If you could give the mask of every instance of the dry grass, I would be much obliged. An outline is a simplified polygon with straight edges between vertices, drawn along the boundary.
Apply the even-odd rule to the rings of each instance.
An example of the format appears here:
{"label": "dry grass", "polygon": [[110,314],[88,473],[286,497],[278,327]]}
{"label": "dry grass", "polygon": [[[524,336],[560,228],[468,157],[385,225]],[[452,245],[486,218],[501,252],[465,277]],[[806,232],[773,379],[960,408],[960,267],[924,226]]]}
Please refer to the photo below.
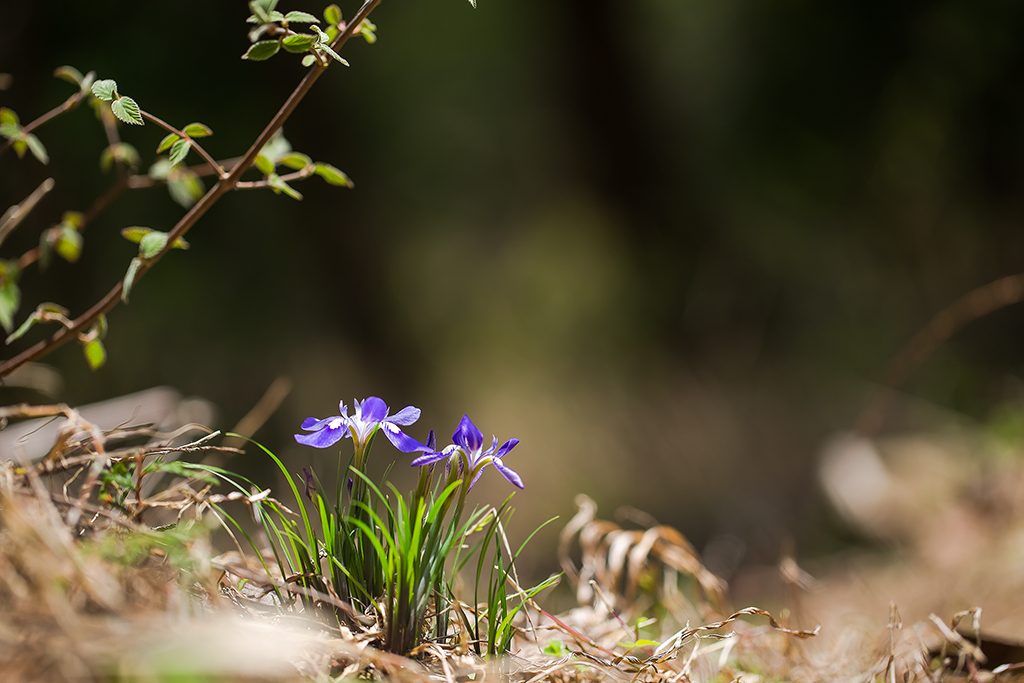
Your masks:
{"label": "dry grass", "polygon": [[[459,632],[450,642],[423,644],[407,658],[386,654],[373,648],[381,629],[371,618],[355,619],[356,628],[341,627],[331,618],[332,596],[311,595],[305,604],[286,598],[299,590],[290,577],[267,575],[258,561],[235,550],[217,555],[208,540],[217,519],[212,503],[227,501],[198,479],[168,477],[158,491],[147,492],[141,481],[129,490],[120,508],[103,503],[99,472],[123,460],[145,462],[157,453],[201,457],[219,448],[196,438],[183,445],[144,426],[106,432],[84,422],[73,410],[60,405],[65,427],[48,456],[34,463],[3,463],[0,476],[0,676],[4,681],[331,680],[342,678],[454,682],[494,680],[581,682],[599,680],[630,681],[969,681],[973,683],[1024,680],[1024,649],[1016,645],[1024,631],[1024,470],[1013,458],[971,468],[958,450],[978,444],[926,437],[883,443],[880,458],[890,499],[847,491],[848,501],[869,500],[871,506],[846,505],[850,523],[888,542],[890,553],[845,558],[812,577],[786,557],[775,574],[787,597],[776,616],[757,608],[731,608],[728,587],[705,568],[695,550],[677,530],[662,526],[629,530],[599,518],[595,503],[580,495],[577,514],[563,530],[560,558],[568,581],[573,582],[579,607],[555,616],[536,603],[522,613],[513,657],[488,663],[472,655],[467,637]],[[159,516],[177,522],[173,529],[155,530],[146,523]],[[231,497],[244,507],[248,497],[237,493]],[[286,597],[283,605],[271,587],[276,586]]]}

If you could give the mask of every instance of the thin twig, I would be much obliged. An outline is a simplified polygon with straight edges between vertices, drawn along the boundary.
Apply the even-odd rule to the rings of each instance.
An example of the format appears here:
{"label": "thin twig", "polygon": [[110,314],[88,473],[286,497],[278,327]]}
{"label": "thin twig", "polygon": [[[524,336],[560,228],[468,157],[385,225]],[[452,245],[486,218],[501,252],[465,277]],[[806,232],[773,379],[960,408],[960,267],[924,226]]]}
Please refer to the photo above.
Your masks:
{"label": "thin twig", "polygon": [[911,338],[889,363],[879,388],[858,419],[856,428],[859,433],[869,437],[878,433],[884,423],[885,415],[896,389],[903,385],[914,371],[942,345],[963,327],[977,319],[1004,307],[1024,301],[1024,273],[1018,273],[995,281],[970,291],[939,312]]}
{"label": "thin twig", "polygon": [[[26,134],[39,127],[50,120],[63,113],[77,107],[83,98],[92,92],[79,90],[80,91],[71,96],[63,103],[22,127],[22,132]],[[2,145],[0,145],[0,157],[14,144],[14,138],[8,140]]]}
{"label": "thin twig", "polygon": [[6,238],[32,210],[41,199],[53,188],[55,184],[53,178],[47,178],[23,201],[10,207],[0,218],[0,243],[2,243]]}
{"label": "thin twig", "polygon": [[227,178],[227,171],[218,164],[192,137],[188,135],[182,130],[177,129],[155,116],[145,111],[140,110],[141,116],[183,139],[189,141],[190,145],[198,152],[211,167],[216,169],[217,175],[222,179]]}
{"label": "thin twig", "polygon": [[[135,283],[171,249],[179,237],[183,237],[220,197],[235,187],[241,176],[252,164],[264,146],[282,126],[316,81],[327,68],[323,65],[314,65],[291,94],[250,148],[226,178],[219,180],[178,222],[170,232],[164,248],[151,258],[142,262],[135,275]],[[64,328],[0,365],[0,378],[6,377],[18,367],[42,357],[70,341],[117,305],[123,292],[123,281],[119,280],[115,286],[99,301],[77,319],[71,328]],[[368,0],[331,46],[338,50],[351,36],[367,16],[380,4],[381,0]]]}

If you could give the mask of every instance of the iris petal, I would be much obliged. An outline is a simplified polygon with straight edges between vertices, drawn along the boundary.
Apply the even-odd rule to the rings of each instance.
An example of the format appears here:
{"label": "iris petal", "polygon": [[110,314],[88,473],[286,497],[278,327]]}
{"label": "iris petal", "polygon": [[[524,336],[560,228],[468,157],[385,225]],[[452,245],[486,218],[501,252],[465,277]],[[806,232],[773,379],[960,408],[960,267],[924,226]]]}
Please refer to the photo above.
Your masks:
{"label": "iris petal", "polygon": [[336,443],[348,433],[343,422],[342,425],[333,429],[329,426],[324,426],[324,428],[310,434],[296,434],[295,439],[298,443],[311,446],[318,448],[328,448]]}
{"label": "iris petal", "polygon": [[392,416],[386,418],[386,421],[397,425],[406,426],[413,424],[419,419],[421,412],[418,408],[411,406],[407,406]]}
{"label": "iris petal", "polygon": [[427,446],[410,437],[403,432],[395,425],[388,422],[381,422],[380,428],[395,447],[399,450],[406,453],[432,450]]}
{"label": "iris petal", "polygon": [[448,457],[448,455],[443,452],[428,452],[413,459],[411,463],[412,466],[419,466],[432,464]]}
{"label": "iris petal", "polygon": [[365,424],[379,422],[383,421],[387,416],[388,408],[383,400],[375,396],[371,396],[364,400],[360,406],[359,415],[361,421]]}
{"label": "iris petal", "polygon": [[479,452],[483,443],[483,435],[480,431],[471,421],[468,416],[464,415],[453,437],[453,441],[467,451],[473,460],[473,455]]}
{"label": "iris petal", "polygon": [[503,477],[515,486],[521,489],[525,488],[521,478],[516,472],[504,465],[500,458],[495,458],[493,461],[495,468],[501,473]]}
{"label": "iris petal", "polygon": [[519,444],[520,440],[516,438],[512,438],[500,447],[494,454],[495,459],[503,457],[509,452],[517,445]]}

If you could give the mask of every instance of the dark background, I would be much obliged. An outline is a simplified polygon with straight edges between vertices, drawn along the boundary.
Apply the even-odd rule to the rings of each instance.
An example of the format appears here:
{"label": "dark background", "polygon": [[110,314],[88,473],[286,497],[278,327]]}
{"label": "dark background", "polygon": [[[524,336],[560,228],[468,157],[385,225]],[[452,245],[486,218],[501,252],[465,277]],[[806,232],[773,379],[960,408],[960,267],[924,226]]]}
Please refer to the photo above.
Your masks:
{"label": "dark background", "polygon": [[[700,547],[720,533],[742,538],[750,561],[773,560],[789,538],[808,554],[832,549],[844,535],[817,493],[814,462],[824,438],[852,427],[889,360],[932,315],[974,287],[1024,269],[1021,221],[1024,204],[1024,4],[1007,0],[952,0],[928,3],[701,0],[482,0],[476,12],[463,0],[385,0],[373,15],[380,41],[353,40],[343,50],[352,67],[332,66],[284,127],[293,147],[345,170],[357,188],[332,188],[316,177],[297,185],[304,202],[253,190],[224,197],[190,232],[191,251],[170,253],[110,316],[109,363],[92,374],[73,345],[45,359],[65,375],[60,399],[77,405],[163,384],[216,403],[221,428],[231,428],[280,374],[292,379],[295,391],[257,437],[297,469],[307,462],[332,472],[337,454],[299,447],[290,438],[304,417],[336,415],[337,401],[379,394],[395,410],[412,403],[425,417],[408,431],[421,440],[432,426],[445,441],[464,412],[487,434],[523,439],[506,461],[528,484],[516,500],[521,530],[559,513],[566,520],[578,491],[594,496],[605,515],[628,503],[680,528]],[[282,54],[265,63],[247,63],[244,2],[30,2],[4,2],[0,24],[0,69],[14,78],[0,100],[28,122],[65,99],[72,87],[50,75],[62,63],[115,80],[141,107],[177,125],[201,120],[216,132],[203,145],[219,159],[243,153],[304,73],[297,56]],[[904,388],[907,396],[981,422],[1020,399],[1022,312],[1008,307],[971,325],[933,355]],[[36,131],[53,158],[48,168],[9,153],[0,159],[2,206],[20,201],[49,174],[58,185],[3,249],[15,258],[67,209],[85,209],[113,180],[97,167],[106,138],[86,106]],[[183,212],[161,188],[127,194],[87,229],[82,261],[24,273],[22,319],[39,301],[58,301],[79,315],[122,276],[136,248],[116,234],[130,224],[168,230]],[[149,125],[121,132],[149,165],[163,132]],[[491,471],[478,487],[481,500],[503,498],[509,486]],[[551,569],[554,528],[535,545],[538,570]],[[258,454],[231,465],[255,477],[272,477]],[[395,451],[380,443],[374,457],[382,469]],[[323,6],[284,2],[280,7],[321,13]],[[35,331],[3,357],[41,338]],[[398,454],[397,477],[412,476]],[[347,18],[359,5],[341,2]]]}

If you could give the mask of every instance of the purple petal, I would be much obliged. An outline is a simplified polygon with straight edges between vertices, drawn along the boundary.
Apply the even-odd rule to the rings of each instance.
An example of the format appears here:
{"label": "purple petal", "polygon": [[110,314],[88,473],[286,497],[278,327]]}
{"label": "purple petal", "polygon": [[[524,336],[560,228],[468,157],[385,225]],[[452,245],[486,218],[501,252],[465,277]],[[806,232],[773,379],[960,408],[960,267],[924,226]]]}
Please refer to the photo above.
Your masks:
{"label": "purple petal", "polygon": [[321,420],[313,417],[306,418],[301,425],[301,428],[308,431],[313,431],[321,429],[326,424],[338,416],[326,418]]}
{"label": "purple petal", "polygon": [[413,459],[411,463],[412,466],[419,466],[432,464],[448,457],[446,453],[442,452],[438,452],[428,452]]}
{"label": "purple petal", "polygon": [[436,439],[434,430],[430,430],[427,437],[426,444],[431,450],[435,450],[436,446]]}
{"label": "purple petal", "polygon": [[427,446],[410,437],[403,432],[395,425],[388,422],[384,422],[379,425],[385,435],[398,450],[407,453],[432,450]]}
{"label": "purple petal", "polygon": [[361,421],[365,424],[381,422],[387,417],[388,408],[382,399],[372,396],[364,400],[360,406],[359,412]]}
{"label": "purple petal", "polygon": [[480,431],[471,421],[468,416],[464,415],[453,437],[454,442],[465,449],[471,456],[479,452],[483,443],[483,435]]}
{"label": "purple petal", "polygon": [[341,416],[348,418],[348,413],[347,408],[343,401],[339,401],[339,408]]}
{"label": "purple petal", "polygon": [[342,438],[348,434],[347,426],[342,418],[335,418],[326,423],[323,428],[310,434],[296,434],[295,439],[298,443],[311,446],[318,448],[326,448],[332,446]]}
{"label": "purple petal", "polygon": [[421,410],[412,406],[408,406],[394,415],[386,418],[387,422],[403,426],[407,426],[416,422],[419,418],[421,414]]}
{"label": "purple petal", "polygon": [[521,478],[516,472],[504,465],[500,458],[495,458],[493,461],[495,468],[501,473],[503,477],[515,486],[521,489],[525,488]]}
{"label": "purple petal", "polygon": [[520,443],[520,440],[516,438],[512,438],[504,444],[494,453],[494,457],[496,460],[504,456]]}

